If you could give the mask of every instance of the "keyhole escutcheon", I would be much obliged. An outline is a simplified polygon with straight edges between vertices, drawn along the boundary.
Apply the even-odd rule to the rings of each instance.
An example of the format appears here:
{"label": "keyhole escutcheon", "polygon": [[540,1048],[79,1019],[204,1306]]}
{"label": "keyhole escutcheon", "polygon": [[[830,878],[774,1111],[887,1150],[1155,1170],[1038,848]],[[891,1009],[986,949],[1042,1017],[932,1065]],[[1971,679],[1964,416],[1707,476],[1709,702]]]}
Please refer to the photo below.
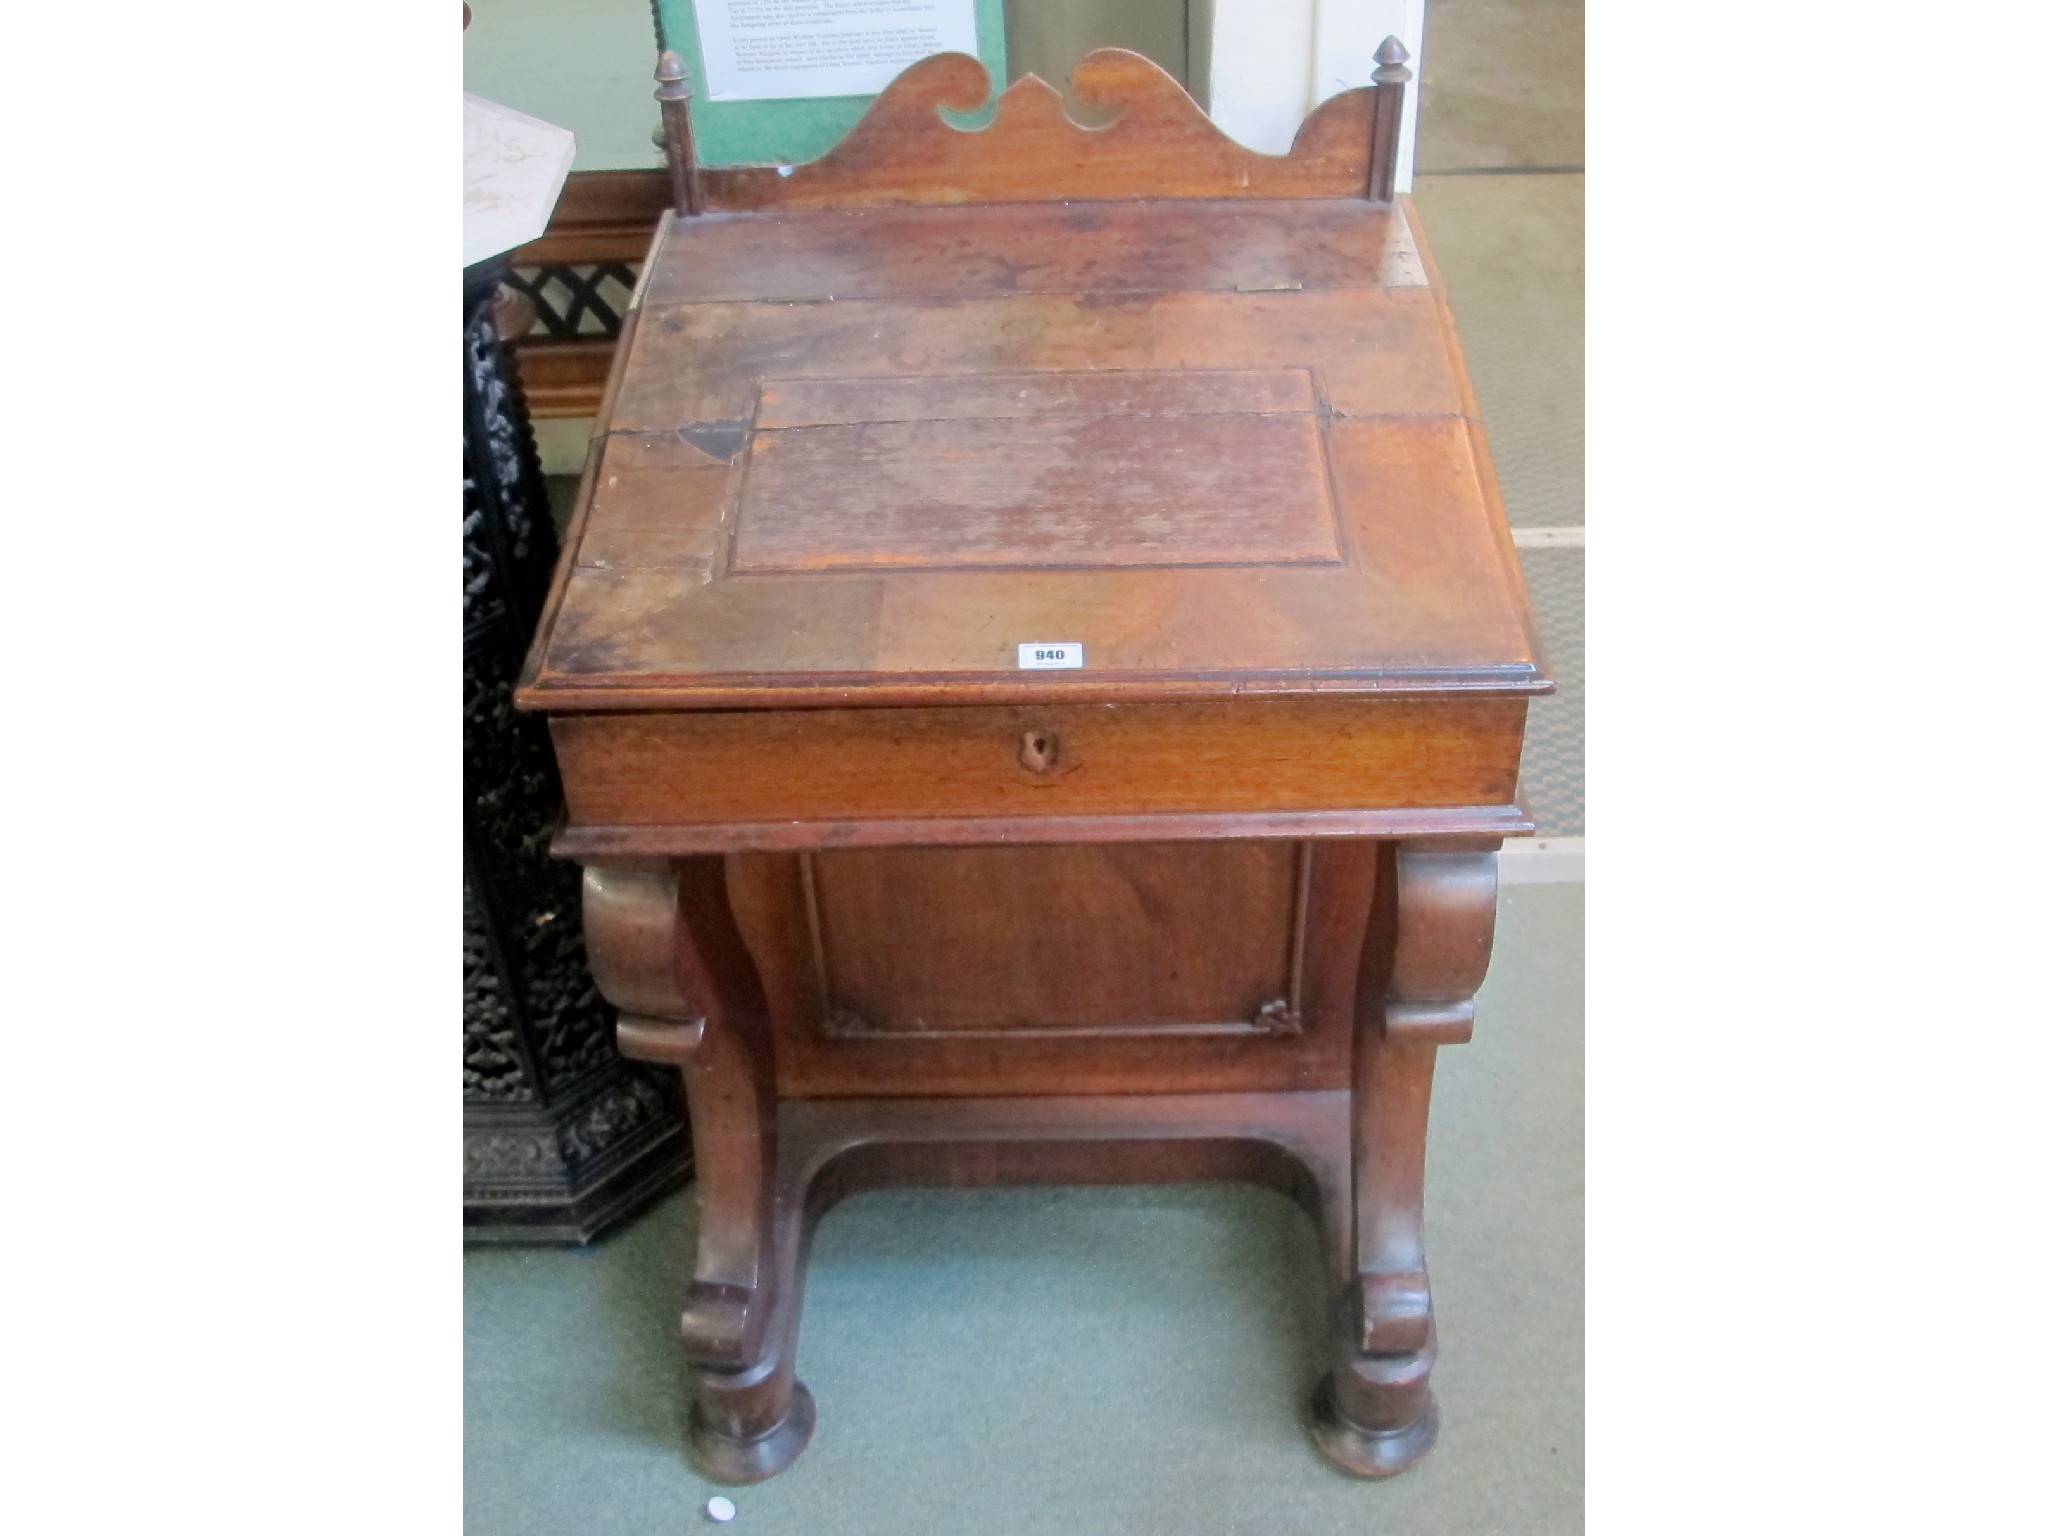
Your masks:
{"label": "keyhole escutcheon", "polygon": [[1019,759],[1023,767],[1034,773],[1043,773],[1051,770],[1057,763],[1059,752],[1059,738],[1054,732],[1041,729],[1027,729],[1021,736]]}

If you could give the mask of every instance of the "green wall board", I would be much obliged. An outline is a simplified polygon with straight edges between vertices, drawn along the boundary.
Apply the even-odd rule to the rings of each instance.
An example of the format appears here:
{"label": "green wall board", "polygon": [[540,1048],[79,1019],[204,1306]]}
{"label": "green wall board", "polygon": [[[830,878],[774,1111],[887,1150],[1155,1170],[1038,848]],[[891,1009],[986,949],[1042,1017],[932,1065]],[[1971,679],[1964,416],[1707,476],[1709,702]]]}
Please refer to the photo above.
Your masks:
{"label": "green wall board", "polygon": [[[840,140],[872,102],[873,96],[858,96],[734,102],[708,102],[702,94],[706,77],[692,0],[658,0],[667,45],[682,55],[698,95],[691,108],[700,164],[800,163],[818,158]],[[1006,80],[1005,31],[1002,0],[976,0],[978,52],[998,87]],[[961,126],[975,126],[975,120],[962,118]]]}
{"label": "green wall board", "polygon": [[[688,0],[654,0],[662,11],[662,28],[670,46],[680,53],[698,95],[690,105],[690,122],[696,131],[696,160],[703,166],[756,166],[814,161],[840,140],[868,108],[873,96],[807,96],[793,100],[705,100],[705,53],[696,42],[696,12]],[[975,0],[975,41],[997,89],[1004,80],[1004,0]],[[976,127],[975,119],[961,119],[962,127]]]}
{"label": "green wall board", "polygon": [[[690,105],[690,122],[696,131],[696,160],[703,166],[759,166],[763,164],[794,164],[817,159],[839,141],[868,108],[873,96],[806,96],[797,100],[705,100],[705,53],[696,42],[696,12],[688,0],[654,0],[662,11],[662,29],[670,47],[680,53],[698,95]],[[1004,0],[975,0],[975,41],[997,89],[1007,79],[1004,58]],[[976,126],[975,119],[960,119],[964,128]]]}
{"label": "green wall board", "polygon": [[[662,160],[654,140],[660,116],[653,98],[656,47],[650,0],[471,0],[473,21],[464,35],[464,89],[563,127],[577,135],[576,171],[656,167]],[[838,141],[873,100],[867,96],[717,103],[702,99],[704,72],[690,0],[659,0],[668,37],[685,59],[700,94],[692,107],[701,163],[718,165],[816,159]],[[1007,79],[1003,0],[976,0],[979,53],[997,82]]]}

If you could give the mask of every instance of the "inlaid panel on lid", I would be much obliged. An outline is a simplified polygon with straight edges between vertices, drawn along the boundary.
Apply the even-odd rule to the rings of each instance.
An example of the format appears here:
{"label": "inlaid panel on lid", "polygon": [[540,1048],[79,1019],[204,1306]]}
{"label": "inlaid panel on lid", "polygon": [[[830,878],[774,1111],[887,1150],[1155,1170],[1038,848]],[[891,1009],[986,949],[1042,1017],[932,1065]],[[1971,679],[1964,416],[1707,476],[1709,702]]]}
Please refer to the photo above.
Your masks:
{"label": "inlaid panel on lid", "polygon": [[879,380],[773,380],[764,384],[739,498],[730,572],[995,567],[1335,564],[1341,560],[1309,374],[1295,370],[932,376]]}

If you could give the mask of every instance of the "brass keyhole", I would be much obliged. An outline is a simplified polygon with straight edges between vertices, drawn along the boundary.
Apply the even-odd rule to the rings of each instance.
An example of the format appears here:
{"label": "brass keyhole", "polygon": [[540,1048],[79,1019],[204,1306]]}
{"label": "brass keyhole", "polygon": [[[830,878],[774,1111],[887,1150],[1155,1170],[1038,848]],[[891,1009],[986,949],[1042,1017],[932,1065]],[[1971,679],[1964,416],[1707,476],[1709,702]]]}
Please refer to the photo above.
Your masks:
{"label": "brass keyhole", "polygon": [[1033,729],[1023,732],[1018,759],[1024,768],[1035,773],[1048,772],[1058,762],[1059,740],[1055,733],[1040,729]]}

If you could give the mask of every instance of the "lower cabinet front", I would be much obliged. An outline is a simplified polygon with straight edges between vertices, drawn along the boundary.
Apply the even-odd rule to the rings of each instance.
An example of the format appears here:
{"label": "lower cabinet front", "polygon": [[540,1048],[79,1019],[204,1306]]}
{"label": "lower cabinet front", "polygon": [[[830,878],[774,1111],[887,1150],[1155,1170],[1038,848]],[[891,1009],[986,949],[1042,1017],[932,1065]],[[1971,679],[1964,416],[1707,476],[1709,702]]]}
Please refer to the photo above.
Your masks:
{"label": "lower cabinet front", "polygon": [[1203,843],[875,849],[736,855],[726,861],[733,909],[762,979],[775,1037],[778,1090],[785,1096],[1175,1092],[1340,1087],[1349,1082],[1351,1020],[1378,848],[1369,842],[1216,841]]}
{"label": "lower cabinet front", "polygon": [[802,1454],[819,1417],[795,1364],[806,1252],[816,1221],[846,1194],[881,1186],[1252,1180],[1299,1201],[1320,1231],[1328,1301],[1325,1374],[1310,1405],[1312,1443],[1339,1469],[1373,1478],[1413,1466],[1438,1433],[1430,1379],[1437,1343],[1421,1230],[1425,1132],[1436,1049],[1468,1038],[1494,929],[1496,839],[1426,837],[1403,841],[1313,840],[843,849],[623,859],[586,866],[584,917],[593,973],[619,1012],[621,1050],[681,1070],[696,1157],[699,1240],[679,1327],[693,1375],[688,1449],[706,1475],[733,1483],[773,1476]]}

